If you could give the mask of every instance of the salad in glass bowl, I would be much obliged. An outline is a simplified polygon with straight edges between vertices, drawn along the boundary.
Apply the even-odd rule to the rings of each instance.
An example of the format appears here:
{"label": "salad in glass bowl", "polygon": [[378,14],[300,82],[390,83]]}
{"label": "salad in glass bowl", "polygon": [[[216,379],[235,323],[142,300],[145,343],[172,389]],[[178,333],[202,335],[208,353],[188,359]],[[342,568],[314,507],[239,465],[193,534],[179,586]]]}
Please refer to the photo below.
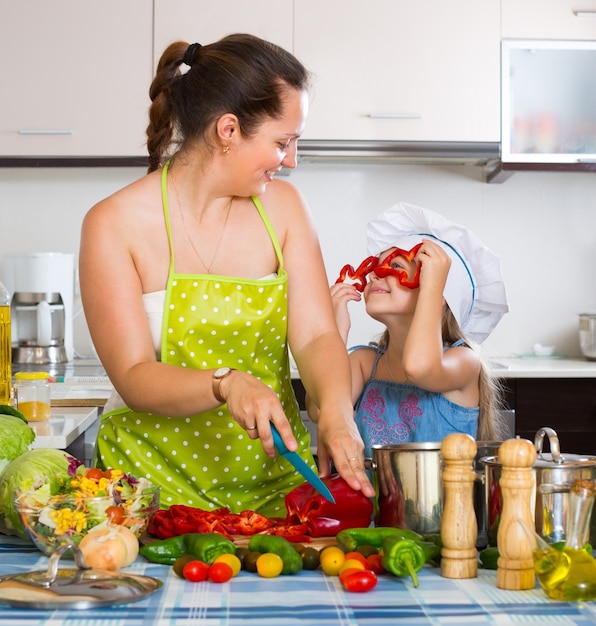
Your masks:
{"label": "salad in glass bowl", "polygon": [[49,556],[64,540],[78,545],[84,536],[92,530],[115,524],[125,526],[138,537],[145,531],[153,514],[159,509],[159,488],[151,484],[147,479],[134,477],[117,469],[87,468],[78,461],[73,459],[67,476],[58,481],[58,486],[51,487],[48,477],[37,478],[28,485],[21,485],[21,489],[15,491],[15,507],[26,533],[40,551]]}

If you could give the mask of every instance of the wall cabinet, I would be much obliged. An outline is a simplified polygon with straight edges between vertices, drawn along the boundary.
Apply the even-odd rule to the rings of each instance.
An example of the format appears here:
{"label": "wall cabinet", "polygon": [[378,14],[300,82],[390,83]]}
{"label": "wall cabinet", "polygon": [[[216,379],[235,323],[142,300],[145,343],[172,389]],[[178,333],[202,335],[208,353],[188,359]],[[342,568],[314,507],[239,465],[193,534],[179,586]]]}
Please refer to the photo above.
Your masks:
{"label": "wall cabinet", "polygon": [[587,40],[596,40],[596,0],[501,0],[501,15],[502,27],[501,34],[503,38],[534,39]]}
{"label": "wall cabinet", "polygon": [[120,156],[145,154],[145,128],[147,124],[148,88],[151,80],[152,20],[152,5],[146,0],[104,0],[94,3],[77,0],[29,0],[10,4],[10,14],[0,21],[0,71],[3,87],[0,103],[0,153],[4,156]]}
{"label": "wall cabinet", "polygon": [[246,3],[235,0],[168,0],[154,0],[155,15],[154,38],[154,68],[167,45],[177,40],[206,44],[217,40],[226,35],[239,32],[252,34],[266,39],[291,51],[293,46],[293,0],[277,0],[273,2],[262,0],[252,0]]}
{"label": "wall cabinet", "polygon": [[557,432],[562,453],[585,454],[596,455],[596,380],[591,378],[563,379],[540,378],[536,379],[505,379],[506,398],[510,408],[515,409],[516,421],[516,434],[533,442],[536,432],[542,427],[549,426]]}
{"label": "wall cabinet", "polygon": [[341,0],[300,0],[295,3],[294,52],[316,76],[308,122],[303,138],[313,140],[358,140],[498,142],[500,130],[499,84],[500,80],[500,13],[499,0],[419,0],[413,3],[402,0],[372,0],[347,4]]}

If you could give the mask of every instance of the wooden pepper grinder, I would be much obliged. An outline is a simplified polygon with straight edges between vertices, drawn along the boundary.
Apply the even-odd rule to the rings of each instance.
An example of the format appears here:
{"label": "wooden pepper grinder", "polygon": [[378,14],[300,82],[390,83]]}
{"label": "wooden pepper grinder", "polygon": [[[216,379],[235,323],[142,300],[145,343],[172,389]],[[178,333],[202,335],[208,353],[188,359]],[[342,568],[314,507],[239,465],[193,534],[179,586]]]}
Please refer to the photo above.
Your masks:
{"label": "wooden pepper grinder", "polygon": [[535,588],[535,574],[532,554],[534,546],[533,535],[535,525],[532,513],[532,501],[534,486],[532,467],[536,459],[536,448],[529,440],[516,438],[507,440],[500,445],[498,456],[503,469],[499,482],[503,506],[497,536],[499,556],[497,564],[497,588],[512,590],[525,590]]}
{"label": "wooden pepper grinder", "polygon": [[441,452],[444,462],[443,479],[445,494],[445,500],[441,526],[441,537],[443,545],[441,552],[441,576],[449,578],[460,579],[476,577],[478,567],[476,543],[478,531],[473,499],[473,488],[475,479],[474,464],[477,448],[474,439],[467,434],[453,433],[444,438],[441,445]]}

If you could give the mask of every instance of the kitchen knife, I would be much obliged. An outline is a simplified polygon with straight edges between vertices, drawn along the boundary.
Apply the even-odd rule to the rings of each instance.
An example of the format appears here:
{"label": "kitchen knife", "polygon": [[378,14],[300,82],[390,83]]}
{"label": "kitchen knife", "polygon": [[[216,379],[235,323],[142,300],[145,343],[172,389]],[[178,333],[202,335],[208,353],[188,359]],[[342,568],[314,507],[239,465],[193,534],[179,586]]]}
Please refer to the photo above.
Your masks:
{"label": "kitchen knife", "polygon": [[289,461],[300,474],[323,496],[330,502],[335,504],[334,498],[327,486],[296,452],[290,452],[287,448],[274,424],[270,423],[274,444],[279,454]]}

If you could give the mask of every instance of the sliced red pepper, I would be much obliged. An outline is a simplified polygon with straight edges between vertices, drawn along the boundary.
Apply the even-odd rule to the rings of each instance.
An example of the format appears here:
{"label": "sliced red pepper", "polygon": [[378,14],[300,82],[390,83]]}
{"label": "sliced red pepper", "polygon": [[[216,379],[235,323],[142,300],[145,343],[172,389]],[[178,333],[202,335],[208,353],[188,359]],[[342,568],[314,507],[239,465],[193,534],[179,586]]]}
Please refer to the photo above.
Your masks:
{"label": "sliced red pepper", "polygon": [[292,543],[307,543],[311,542],[311,538],[308,534],[308,529],[306,524],[276,524],[276,525],[262,532],[261,534],[266,534],[280,536]]}
{"label": "sliced red pepper", "polygon": [[252,510],[245,510],[240,513],[239,518],[240,518],[237,527],[237,533],[245,535],[252,535],[264,531],[273,527],[275,523],[268,518]]}
{"label": "sliced red pepper", "polygon": [[399,256],[410,262],[415,260],[416,255],[423,243],[419,243],[408,251],[398,248],[384,259],[383,263],[377,265],[373,271],[379,278],[384,278],[390,275],[396,277],[401,285],[411,289],[419,287],[421,264],[418,263],[413,277],[410,281],[408,273],[405,269],[399,269],[391,267],[391,261]]}
{"label": "sliced red pepper", "polygon": [[348,279],[355,281],[354,285],[357,290],[361,292],[364,290],[367,282],[367,276],[378,264],[378,257],[374,256],[369,256],[354,270],[353,266],[348,264],[341,269],[340,274],[336,281],[336,284],[344,282]]}
{"label": "sliced red pepper", "polygon": [[305,524],[311,537],[333,536],[345,528],[366,527],[370,525],[373,508],[372,501],[361,492],[353,489],[338,475],[321,479],[330,490],[335,500],[334,505],[316,491],[308,482],[297,487],[287,494],[285,501],[287,511],[286,524]]}

